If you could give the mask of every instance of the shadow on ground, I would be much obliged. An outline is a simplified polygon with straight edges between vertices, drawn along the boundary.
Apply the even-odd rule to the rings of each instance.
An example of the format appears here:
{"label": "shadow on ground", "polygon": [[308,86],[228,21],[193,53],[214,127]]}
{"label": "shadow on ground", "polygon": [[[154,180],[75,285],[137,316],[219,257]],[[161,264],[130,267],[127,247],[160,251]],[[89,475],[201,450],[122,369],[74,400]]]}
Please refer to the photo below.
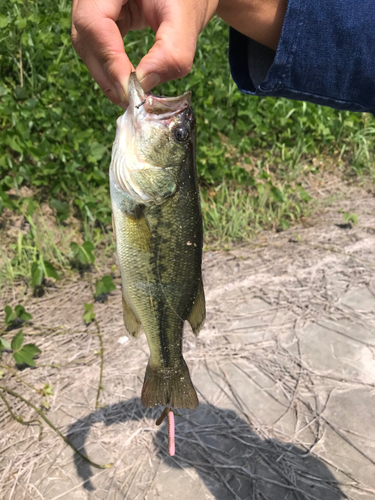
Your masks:
{"label": "shadow on ground", "polygon": [[[290,444],[262,438],[242,419],[234,411],[221,409],[211,405],[201,404],[195,412],[182,411],[182,417],[176,417],[176,454],[174,458],[167,456],[167,428],[165,422],[153,437],[156,455],[172,468],[195,468],[202,480],[217,500],[239,499],[280,500],[336,500],[347,498],[341,491],[336,480],[323,462]],[[98,422],[102,422],[107,426],[117,423],[123,423],[134,420],[140,421],[146,418],[156,420],[161,412],[160,408],[144,409],[137,397],[127,401],[111,405],[90,414],[71,425],[68,434],[69,441],[85,455],[85,445],[91,426]],[[84,481],[84,489],[94,491],[92,467],[75,454],[75,464],[78,474]]]}

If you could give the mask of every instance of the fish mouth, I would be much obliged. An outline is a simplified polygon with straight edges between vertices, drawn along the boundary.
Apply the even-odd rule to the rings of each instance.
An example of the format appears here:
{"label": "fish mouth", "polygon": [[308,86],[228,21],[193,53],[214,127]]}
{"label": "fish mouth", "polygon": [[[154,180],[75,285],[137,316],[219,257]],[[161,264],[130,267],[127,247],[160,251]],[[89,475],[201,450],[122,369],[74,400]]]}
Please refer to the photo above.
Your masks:
{"label": "fish mouth", "polygon": [[[185,143],[178,144],[174,138],[174,129],[186,122],[185,130],[190,130],[190,126],[194,119],[194,115],[191,106],[191,92],[186,92],[180,96],[170,97],[158,96],[150,92],[144,92],[134,71],[129,78],[129,104],[127,110],[117,120],[116,138],[113,144],[110,169],[111,181],[137,204],[148,205],[161,204],[165,199],[164,190],[159,197],[151,190],[146,190],[139,173],[147,170],[160,177],[160,173],[156,173],[157,169],[164,170],[165,158],[150,155],[150,149],[157,148],[159,144],[158,139],[159,135],[163,138],[161,145],[177,143],[176,149],[183,152],[185,147]],[[139,146],[142,142],[145,151]]]}
{"label": "fish mouth", "polygon": [[143,119],[162,120],[167,120],[180,113],[191,106],[191,92],[187,91],[183,95],[172,97],[158,96],[150,92],[144,92],[136,76],[135,71],[130,75],[129,82],[129,110],[131,114],[137,115],[141,115]]}

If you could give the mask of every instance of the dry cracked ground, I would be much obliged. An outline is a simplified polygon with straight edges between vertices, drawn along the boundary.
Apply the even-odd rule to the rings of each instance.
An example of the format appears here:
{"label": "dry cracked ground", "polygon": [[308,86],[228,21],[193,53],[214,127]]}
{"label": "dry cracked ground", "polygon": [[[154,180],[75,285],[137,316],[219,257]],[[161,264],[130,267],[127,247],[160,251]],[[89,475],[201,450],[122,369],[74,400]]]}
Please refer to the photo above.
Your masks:
{"label": "dry cracked ground", "polygon": [[[375,496],[375,198],[362,190],[343,188],[338,200],[301,225],[280,234],[262,233],[252,244],[223,252],[205,252],[203,265],[208,314],[206,324],[197,339],[186,326],[183,350],[201,401],[197,411],[183,411],[176,418],[176,456],[168,457],[166,422],[160,428],[154,424],[162,409],[143,409],[139,399],[149,349],[143,334],[138,340],[124,339],[120,286],[110,294],[107,304],[94,304],[104,345],[103,388],[98,395],[101,360],[99,335],[95,323],[86,328],[82,321],[83,303],[92,301],[89,282],[84,279],[49,288],[44,298],[28,300],[27,309],[33,314],[33,324],[23,328],[28,340],[36,343],[42,350],[35,369],[25,369],[17,375],[37,390],[49,383],[55,389],[46,415],[71,444],[98,464],[114,463],[111,468],[99,469],[85,461],[25,403],[7,393],[6,398],[16,416],[22,415],[24,420],[40,419],[44,428],[38,441],[39,424],[22,425],[13,419],[0,399],[0,498],[9,500],[108,499],[114,500],[175,499],[337,500],[341,499],[370,500]],[[5,369],[0,385],[21,394],[39,408],[43,397]],[[358,225],[343,225],[343,211],[358,214]],[[9,353],[4,355],[1,363],[12,365]],[[7,296],[7,302],[16,303],[16,297]]]}

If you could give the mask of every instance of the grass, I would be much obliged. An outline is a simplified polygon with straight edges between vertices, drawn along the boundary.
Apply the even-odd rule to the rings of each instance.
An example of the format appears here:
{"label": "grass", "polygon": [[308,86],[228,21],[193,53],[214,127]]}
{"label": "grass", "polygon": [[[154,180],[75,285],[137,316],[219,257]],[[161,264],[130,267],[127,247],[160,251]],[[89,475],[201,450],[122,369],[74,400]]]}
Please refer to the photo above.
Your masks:
{"label": "grass", "polygon": [[209,245],[217,248],[234,243],[250,241],[260,229],[270,229],[277,231],[286,229],[303,215],[310,213],[309,195],[303,191],[304,200],[290,197],[282,199],[282,193],[272,191],[272,186],[266,183],[258,185],[255,189],[242,186],[233,186],[224,182],[202,194],[202,210],[204,221],[205,240]]}
{"label": "grass", "polygon": [[[106,233],[89,221],[82,222],[72,219],[63,223],[56,221],[55,213],[48,206],[35,204],[32,214],[28,214],[25,207],[17,217],[9,210],[5,210],[0,220],[1,233],[0,246],[0,293],[3,288],[12,283],[22,284],[27,289],[32,288],[33,272],[33,262],[50,262],[60,278],[72,276],[74,272],[88,270],[93,267],[97,269],[107,264],[110,258],[114,259],[115,251],[115,245],[109,227]],[[94,257],[91,263],[83,263],[74,255],[71,245],[73,241],[81,246],[84,241],[92,242]]]}
{"label": "grass", "polygon": [[[70,2],[54,0],[15,0],[6,4],[0,15],[0,59],[2,79],[0,86],[0,214],[3,210],[26,228],[11,238],[2,230],[0,283],[29,279],[33,263],[42,259],[50,262],[58,272],[71,267],[70,242],[93,242],[99,266],[113,250],[113,243],[108,235],[111,219],[108,184],[108,172],[111,145],[114,139],[116,118],[122,111],[105,97],[73,50],[70,39]],[[311,210],[311,202],[305,188],[306,176],[322,176],[327,168],[334,169],[348,180],[370,184],[375,180],[375,124],[372,115],[341,111],[284,99],[254,98],[240,94],[231,78],[227,56],[228,28],[220,19],[214,18],[199,38],[193,69],[188,77],[162,85],[156,92],[167,95],[178,95],[188,89],[193,92],[193,103],[197,121],[197,168],[202,190],[202,204],[207,242],[219,245],[248,240],[260,229],[284,230]],[[125,47],[134,66],[152,45],[155,36],[150,30],[128,33]],[[44,224],[43,213],[36,214],[41,207],[49,207],[55,223]],[[31,199],[37,208],[31,217],[35,227],[26,219],[25,208]]]}
{"label": "grass", "polygon": [[27,287],[31,279],[31,274],[32,264],[42,255],[44,260],[52,262],[55,268],[60,270],[68,268],[69,261],[68,257],[69,249],[69,244],[73,237],[74,233],[71,228],[64,228],[58,225],[51,226],[41,212],[38,206],[33,216],[17,217],[20,229],[16,231],[3,229],[1,233],[5,236],[1,239],[0,250],[0,288],[9,282],[24,282]]}

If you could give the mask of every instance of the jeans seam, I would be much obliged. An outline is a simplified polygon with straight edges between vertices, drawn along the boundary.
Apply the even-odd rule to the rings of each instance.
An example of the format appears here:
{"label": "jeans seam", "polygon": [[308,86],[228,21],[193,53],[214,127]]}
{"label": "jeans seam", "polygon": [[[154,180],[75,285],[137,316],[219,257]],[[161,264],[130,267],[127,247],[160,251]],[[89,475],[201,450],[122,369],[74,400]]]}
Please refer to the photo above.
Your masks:
{"label": "jeans seam", "polygon": [[[296,15],[297,19],[295,28],[290,45],[290,49],[284,65],[284,69],[283,72],[272,87],[268,89],[262,88],[262,83],[258,88],[259,90],[266,93],[271,92],[275,92],[281,90],[286,87],[285,80],[287,74],[290,73],[291,68],[293,59],[297,48],[302,26],[303,26],[304,22],[303,16],[301,16],[302,6],[302,0],[298,4],[298,10]],[[289,1],[285,17],[287,17],[288,13],[288,9],[291,8],[291,2],[294,0],[289,0]],[[280,39],[282,38],[284,29],[284,23],[281,31]],[[277,57],[277,50],[276,52],[275,60]]]}
{"label": "jeans seam", "polygon": [[301,15],[302,9],[302,5],[303,1],[301,0],[299,1],[298,20],[298,21],[295,32],[294,41],[284,72],[282,75],[282,79],[285,80],[287,74],[289,74],[290,75],[292,63],[298,46],[298,44],[304,23],[304,16]]}

